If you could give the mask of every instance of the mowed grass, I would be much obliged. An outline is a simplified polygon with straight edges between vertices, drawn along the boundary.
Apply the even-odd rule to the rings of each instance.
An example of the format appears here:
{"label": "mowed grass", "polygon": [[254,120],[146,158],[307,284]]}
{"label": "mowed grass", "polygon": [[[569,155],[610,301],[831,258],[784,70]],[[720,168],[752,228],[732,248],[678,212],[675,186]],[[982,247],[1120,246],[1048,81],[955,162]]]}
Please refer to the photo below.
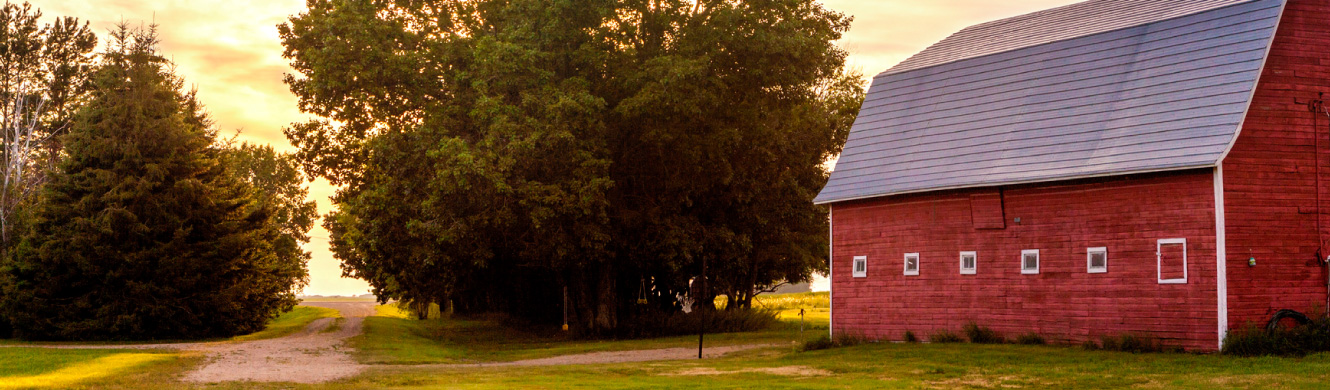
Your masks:
{"label": "mowed grass", "polygon": [[[494,319],[447,319],[415,320],[392,305],[377,306],[378,315],[365,319],[365,332],[351,341],[358,350],[358,358],[362,363],[385,365],[442,364],[513,361],[583,353],[685,347],[697,347],[697,335],[637,340],[585,340],[573,339],[553,327],[546,329],[521,329],[504,326]],[[778,344],[790,346],[823,334],[813,330],[817,325],[810,323],[802,338],[798,330],[798,317],[796,316],[769,330],[758,332],[711,334],[705,336],[706,345],[713,346],[744,344]],[[822,321],[820,329],[826,330],[826,322]]]}
{"label": "mowed grass", "polygon": [[180,359],[179,354],[168,352],[121,350],[61,350],[19,347],[13,348],[0,348],[0,389],[33,388],[72,388],[86,382],[122,378],[130,378],[143,373],[146,367],[174,362]]}
{"label": "mowed grass", "polygon": [[1138,354],[1083,350],[1075,347],[955,344],[934,345],[885,343],[810,352],[796,352],[791,348],[776,347],[740,353],[720,359],[548,367],[448,368],[414,368],[380,366],[357,378],[316,385],[237,383],[203,387],[166,383],[135,385],[137,389],[196,388],[257,389],[738,389],[1117,389],[1121,388],[1190,389],[1324,389],[1330,381],[1330,355],[1322,354],[1300,358],[1236,358],[1214,355],[1174,354]]}
{"label": "mowed grass", "polygon": [[335,318],[340,317],[340,312],[334,309],[306,306],[297,306],[292,311],[285,313],[270,321],[264,330],[246,335],[234,337],[230,340],[237,341],[249,341],[282,337],[300,331],[317,319],[330,317]]}
{"label": "mowed grass", "polygon": [[[130,388],[155,388],[156,384],[175,382],[175,376],[193,366],[201,357],[190,353],[162,350],[89,349],[57,349],[26,347],[0,348],[0,389],[23,388]],[[248,341],[281,337],[299,331],[318,318],[338,317],[339,311],[325,308],[298,306],[293,311],[285,313],[270,322],[265,330],[228,339],[232,341]],[[108,343],[58,343],[62,345],[103,345]],[[142,378],[154,378],[146,381]]]}
{"label": "mowed grass", "polygon": [[[414,368],[401,364],[507,361],[595,351],[687,346],[696,347],[696,336],[648,340],[590,341],[561,339],[556,332],[514,329],[486,319],[414,321],[392,306],[380,306],[378,316],[367,319],[366,333],[355,340],[357,346],[371,348],[360,352],[358,358],[378,364],[359,377],[316,385],[247,382],[210,385],[181,384],[178,376],[204,358],[186,355],[127,367],[107,375],[53,388],[198,389],[711,389],[989,389],[1017,388],[1046,389],[1189,388],[1224,389],[1324,389],[1330,381],[1330,353],[1297,358],[1239,358],[1217,355],[1177,354],[1137,354],[1086,350],[1069,346],[880,343],[800,353],[791,342],[797,338],[798,317],[784,316],[797,308],[782,309],[782,325],[769,331],[707,336],[707,345],[777,341],[777,346],[738,353],[718,359],[548,367],[498,367]],[[131,351],[58,351],[67,354],[42,357],[74,368],[115,353],[139,354]],[[45,374],[50,363],[16,363],[13,355],[0,359],[0,365],[24,367],[0,377],[0,384],[11,378]],[[825,307],[806,310],[806,337],[825,335],[826,323],[820,319]]]}

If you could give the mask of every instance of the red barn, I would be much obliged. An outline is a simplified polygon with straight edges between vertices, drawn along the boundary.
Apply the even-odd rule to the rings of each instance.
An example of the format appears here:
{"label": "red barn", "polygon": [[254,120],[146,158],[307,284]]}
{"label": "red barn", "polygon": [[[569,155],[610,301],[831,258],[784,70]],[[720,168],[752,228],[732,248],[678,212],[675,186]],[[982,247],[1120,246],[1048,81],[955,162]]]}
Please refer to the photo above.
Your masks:
{"label": "red barn", "polygon": [[1095,0],[966,28],[876,77],[835,170],[815,202],[831,206],[832,330],[899,340],[907,330],[924,337],[940,330],[956,331],[971,321],[1011,336],[1034,331],[1052,340],[1074,343],[1127,334],[1151,336],[1191,350],[1216,350],[1228,330],[1248,322],[1264,323],[1277,309],[1318,310],[1329,303],[1327,268],[1330,190],[1330,119],[1319,93],[1330,92],[1330,0]]}

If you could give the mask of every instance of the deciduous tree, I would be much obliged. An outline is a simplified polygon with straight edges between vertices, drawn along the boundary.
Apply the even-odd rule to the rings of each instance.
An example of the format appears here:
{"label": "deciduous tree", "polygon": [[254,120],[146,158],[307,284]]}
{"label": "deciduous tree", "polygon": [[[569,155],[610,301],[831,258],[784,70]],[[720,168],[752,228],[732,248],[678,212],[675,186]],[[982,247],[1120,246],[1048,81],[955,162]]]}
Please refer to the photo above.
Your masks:
{"label": "deciduous tree", "polygon": [[574,327],[590,332],[613,331],[643,294],[651,307],[668,308],[676,293],[686,293],[705,259],[718,271],[709,278],[726,292],[745,291],[781,279],[802,280],[825,263],[825,210],[810,203],[827,176],[822,164],[840,150],[863,94],[858,75],[843,72],[846,53],[834,45],[851,21],[813,0],[515,0],[445,1],[309,0],[309,9],[280,27],[286,53],[298,74],[287,79],[303,110],[322,118],[287,130],[307,171],[343,186],[335,199],[339,210],[327,220],[336,253],[348,275],[368,280],[382,299],[456,301],[460,310],[498,310],[549,321],[558,317],[562,286],[569,289]]}
{"label": "deciduous tree", "polygon": [[4,259],[16,241],[20,211],[31,206],[32,197],[45,179],[44,173],[55,161],[59,148],[57,136],[66,129],[73,111],[86,95],[88,78],[92,67],[96,38],[86,25],[71,17],[62,17],[49,24],[38,24],[42,14],[27,3],[20,5],[7,2],[0,8],[0,133],[0,233],[0,259]]}

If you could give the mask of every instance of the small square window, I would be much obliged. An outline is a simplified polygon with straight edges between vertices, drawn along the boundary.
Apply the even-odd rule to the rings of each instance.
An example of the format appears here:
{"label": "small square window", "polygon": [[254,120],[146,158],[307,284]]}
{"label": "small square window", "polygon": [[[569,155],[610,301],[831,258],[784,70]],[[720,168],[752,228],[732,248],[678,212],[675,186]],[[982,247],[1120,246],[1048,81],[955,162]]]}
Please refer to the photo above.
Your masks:
{"label": "small square window", "polygon": [[858,278],[862,278],[866,277],[867,271],[867,260],[866,256],[855,256],[853,262],[853,277]]}
{"label": "small square window", "polygon": [[972,251],[970,252],[960,252],[959,262],[960,274],[965,275],[973,275],[977,273],[977,253]]}
{"label": "small square window", "polygon": [[1105,247],[1087,248],[1087,273],[1107,273],[1107,250]]}
{"label": "small square window", "polygon": [[918,253],[907,253],[904,257],[904,275],[910,276],[914,276],[919,275],[919,258],[920,258]]}
{"label": "small square window", "polygon": [[1039,250],[1023,250],[1021,256],[1021,270],[1022,274],[1040,274],[1040,269]]}

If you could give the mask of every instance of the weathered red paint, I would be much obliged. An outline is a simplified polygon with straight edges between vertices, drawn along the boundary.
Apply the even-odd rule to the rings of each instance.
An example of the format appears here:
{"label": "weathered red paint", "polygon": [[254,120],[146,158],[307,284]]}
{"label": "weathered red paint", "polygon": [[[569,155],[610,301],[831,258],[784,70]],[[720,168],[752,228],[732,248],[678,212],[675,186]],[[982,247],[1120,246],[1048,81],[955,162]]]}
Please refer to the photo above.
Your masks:
{"label": "weathered red paint", "polygon": [[[991,193],[991,188],[888,197],[834,205],[833,332],[860,333],[868,337],[898,339],[908,330],[924,337],[941,330],[957,331],[970,320],[1012,336],[1032,331],[1057,341],[1073,343],[1126,333],[1150,334],[1190,348],[1214,348],[1217,325],[1213,172],[1206,170],[1007,187],[1002,193],[1007,222],[1005,229],[979,229],[972,219],[972,194]],[[1177,285],[1158,285],[1155,251],[1158,239],[1187,238],[1189,283]],[[1109,273],[1087,274],[1086,251],[1092,247],[1108,247]],[[1040,274],[1022,275],[1019,255],[1026,249],[1040,249]],[[977,251],[977,275],[959,275],[959,252]],[[903,276],[903,253],[921,253],[920,276]],[[853,256],[869,256],[868,278],[852,278],[850,273]]]}
{"label": "weathered red paint", "polygon": [[[894,196],[835,204],[833,230],[833,332],[896,339],[908,330],[924,337],[941,330],[956,331],[971,321],[1013,336],[1031,331],[1060,342],[1073,343],[1130,333],[1156,337],[1169,344],[1193,350],[1216,350],[1220,334],[1216,241],[1215,169],[1197,170]],[[1291,0],[1285,11],[1244,127],[1230,154],[1222,161],[1227,325],[1231,328],[1265,321],[1276,309],[1323,310],[1327,300],[1325,257],[1330,251],[1330,119],[1310,113],[1306,104],[1325,92],[1330,100],[1330,2],[1323,0]],[[1187,238],[1187,284],[1159,284],[1156,252],[1158,239]],[[1086,273],[1086,249],[1092,247],[1108,247],[1108,273]],[[1021,250],[1040,249],[1042,271],[1036,275],[1021,274]],[[960,251],[978,251],[978,275],[960,275],[958,260]],[[904,253],[921,253],[920,276],[902,275]],[[868,278],[850,277],[853,256],[868,256]]]}
{"label": "weathered red paint", "polygon": [[[1287,6],[1240,137],[1223,163],[1227,252],[1228,310],[1230,326],[1235,328],[1251,323],[1264,323],[1278,309],[1309,311],[1323,310],[1327,297],[1325,268],[1316,253],[1324,246],[1320,259],[1330,254],[1330,245],[1322,245],[1330,236],[1330,208],[1330,141],[1330,119],[1311,113],[1305,103],[1318,99],[1318,93],[1325,92],[1330,100],[1330,1],[1292,0]],[[1256,257],[1256,266],[1248,266],[1248,259]]]}

